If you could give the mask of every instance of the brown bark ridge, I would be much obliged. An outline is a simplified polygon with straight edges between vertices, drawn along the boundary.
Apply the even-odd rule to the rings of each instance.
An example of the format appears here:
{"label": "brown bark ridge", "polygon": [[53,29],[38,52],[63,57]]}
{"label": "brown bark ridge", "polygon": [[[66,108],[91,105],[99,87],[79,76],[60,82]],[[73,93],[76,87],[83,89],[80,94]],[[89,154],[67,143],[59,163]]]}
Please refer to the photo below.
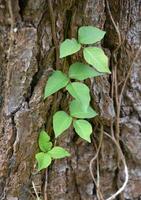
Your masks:
{"label": "brown bark ridge", "polygon": [[[50,200],[92,200],[97,199],[97,193],[96,188],[89,171],[89,163],[95,154],[99,139],[100,131],[100,122],[104,126],[104,130],[110,134],[110,122],[115,119],[116,108],[115,94],[111,95],[112,81],[112,77],[106,76],[90,80],[88,83],[91,87],[92,100],[92,104],[99,113],[99,117],[93,121],[93,139],[91,145],[77,138],[71,128],[57,140],[57,144],[69,150],[71,154],[70,158],[55,161],[49,169],[45,172],[37,173],[36,168],[35,155],[38,150],[38,145],[37,143],[39,131],[43,128],[49,130],[49,134],[53,137],[51,125],[52,117],[53,113],[59,109],[67,109],[68,97],[64,90],[50,97],[45,102],[43,99],[43,92],[45,84],[49,76],[53,69],[63,69],[63,71],[67,71],[69,65],[76,57],[67,60],[67,64],[58,59],[58,47],[61,41],[68,37],[76,37],[78,27],[85,25],[92,25],[104,29],[108,32],[102,45],[110,59],[110,67],[113,71],[117,66],[117,74],[118,92],[120,92],[125,79],[131,64],[133,65],[130,76],[123,94],[121,105],[120,118],[120,135],[119,142],[126,159],[129,171],[129,181],[124,191],[117,199],[137,200],[141,198],[141,98],[141,72],[140,68],[141,58],[139,55],[133,64],[132,62],[140,45],[141,35],[141,0],[119,0],[115,1],[111,0],[72,0],[68,1],[62,0],[6,0],[8,1],[0,0],[0,6],[0,112],[0,200],[31,200],[37,199],[33,187],[33,182],[37,192],[41,199]],[[93,172],[96,178],[97,165],[99,166],[100,178],[100,189],[104,199],[110,197],[122,184],[125,178],[122,165],[118,168],[117,159],[117,154],[115,146],[110,139],[104,136],[98,161],[93,163]],[[120,33],[121,40],[119,43],[119,35],[112,21],[112,17]]]}

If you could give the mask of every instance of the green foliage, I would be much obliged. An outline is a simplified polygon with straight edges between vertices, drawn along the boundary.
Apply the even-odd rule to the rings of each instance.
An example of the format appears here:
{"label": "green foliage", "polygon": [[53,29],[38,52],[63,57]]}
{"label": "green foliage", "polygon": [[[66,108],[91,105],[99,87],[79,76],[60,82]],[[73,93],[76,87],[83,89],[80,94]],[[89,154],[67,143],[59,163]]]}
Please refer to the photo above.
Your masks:
{"label": "green foliage", "polygon": [[76,132],[81,138],[89,142],[91,142],[90,136],[92,132],[92,127],[90,123],[88,121],[84,120],[77,120],[73,122],[73,125]]}
{"label": "green foliage", "polygon": [[[83,45],[87,45],[96,43],[100,41],[104,36],[105,32],[95,27],[89,26],[81,26],[78,31],[78,41],[74,38],[63,41],[60,46],[60,59],[78,52],[82,48],[84,58],[87,63],[82,63],[78,61],[70,65],[68,72],[68,76],[61,71],[55,71],[49,78],[45,86],[44,99],[61,89],[65,87],[69,94],[74,98],[69,104],[70,117],[66,112],[62,111],[58,111],[54,114],[53,119],[53,129],[56,137],[60,136],[64,131],[68,129],[73,121],[73,126],[76,133],[83,139],[91,143],[90,137],[92,133],[92,126],[86,119],[92,118],[97,115],[96,111],[90,106],[90,91],[87,85],[81,82],[70,82],[70,79],[75,79],[78,81],[82,81],[86,79],[103,75],[110,72],[108,65],[108,59],[103,50],[100,48],[93,46],[80,46]],[[53,159],[58,159],[70,156],[69,152],[62,148],[58,146],[54,146],[54,148],[49,136],[46,132],[42,130],[39,136],[39,145],[41,152],[37,153],[35,157],[38,163],[38,170],[42,170],[50,165]]]}
{"label": "green foliage", "polygon": [[38,169],[39,171],[48,167],[51,163],[51,156],[49,154],[42,152],[38,153],[37,153],[35,157],[38,163]]}
{"label": "green foliage", "polygon": [[79,28],[78,35],[78,39],[81,44],[92,44],[100,41],[104,36],[106,32],[99,29],[95,27],[91,26],[83,26]]}
{"label": "green foliage", "polygon": [[39,145],[41,152],[37,153],[35,156],[36,159],[38,164],[38,171],[39,171],[48,167],[51,163],[52,159],[57,159],[66,157],[70,156],[69,152],[68,152],[64,149],[61,147],[53,147],[52,149],[52,142],[50,141],[50,137],[43,129],[40,133],[39,138]]}
{"label": "green foliage", "polygon": [[82,106],[83,106],[84,110],[86,110],[88,108],[90,100],[90,92],[88,86],[85,85],[85,84],[78,82],[74,82],[69,84],[68,84],[66,88],[69,93],[78,101],[79,101]]}
{"label": "green foliage", "polygon": [[103,50],[99,48],[95,47],[87,47],[86,49],[85,47],[83,51],[84,57],[87,62],[88,63],[94,67],[97,71],[105,73],[110,73],[110,71],[108,67],[108,59]]}
{"label": "green foliage", "polygon": [[66,113],[63,111],[59,111],[55,113],[53,117],[53,128],[55,133],[55,137],[57,137],[67,129],[68,129],[72,122],[72,117],[71,117]]}
{"label": "green foliage", "polygon": [[61,43],[60,48],[60,58],[67,57],[65,56],[71,55],[79,51],[81,47],[81,46],[77,41],[77,40],[73,38],[74,39],[67,39],[63,42]]}
{"label": "green foliage", "polygon": [[50,156],[54,159],[60,159],[65,157],[69,157],[70,155],[70,153],[61,147],[57,147],[57,146],[53,148],[48,152]]}
{"label": "green foliage", "polygon": [[39,146],[41,151],[46,152],[51,149],[52,145],[52,143],[50,141],[50,137],[43,129],[40,133],[39,138]]}
{"label": "green foliage", "polygon": [[74,63],[70,66],[69,71],[69,77],[72,79],[81,80],[79,81],[87,79],[88,78],[96,77],[104,74],[102,73],[101,73],[95,70],[87,64],[79,63],[81,62],[78,62]]}
{"label": "green foliage", "polygon": [[69,79],[65,74],[58,70],[54,72],[53,73],[49,78],[45,87],[45,88],[44,98],[46,98],[51,95],[53,94],[67,85],[69,81]]}
{"label": "green foliage", "polygon": [[83,106],[76,100],[72,100],[74,101],[71,101],[70,106],[69,104],[70,114],[72,117],[81,118],[92,118],[96,116],[98,114],[90,107],[92,106],[88,106],[87,110],[84,110]]}

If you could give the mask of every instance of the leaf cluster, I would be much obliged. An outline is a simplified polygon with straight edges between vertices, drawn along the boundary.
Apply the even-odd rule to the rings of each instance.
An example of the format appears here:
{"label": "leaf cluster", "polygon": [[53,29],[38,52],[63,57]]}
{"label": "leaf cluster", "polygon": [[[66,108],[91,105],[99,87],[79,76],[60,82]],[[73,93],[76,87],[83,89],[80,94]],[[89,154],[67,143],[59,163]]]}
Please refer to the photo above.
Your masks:
{"label": "leaf cluster", "polygon": [[[99,41],[103,39],[105,32],[95,27],[91,26],[81,26],[78,31],[78,41],[74,38],[63,41],[60,46],[60,58],[64,58],[78,52],[82,50],[84,58],[84,63],[78,61],[70,65],[67,75],[61,71],[57,70],[53,72],[47,81],[45,88],[44,95],[44,99],[57,92],[64,87],[68,93],[72,96],[73,100],[69,104],[69,113],[67,113],[62,110],[56,112],[53,117],[53,128],[56,138],[69,128],[72,124],[77,135],[86,141],[91,142],[90,137],[92,133],[92,126],[88,120],[85,120],[95,117],[97,114],[95,110],[90,106],[91,97],[90,96],[90,91],[89,87],[82,82],[86,79],[104,75],[105,73],[109,74],[110,72],[108,65],[108,59],[104,52],[101,48],[96,46],[92,46],[92,43],[96,45]],[[53,147],[48,135],[41,132],[39,139],[39,146],[42,152],[36,154],[36,158],[38,162],[38,169],[40,170],[50,165],[52,159],[62,158],[69,155],[69,153],[60,147]]]}
{"label": "leaf cluster", "polygon": [[43,130],[42,130],[39,135],[39,147],[41,151],[42,152],[37,153],[35,157],[38,163],[38,169],[39,171],[46,168],[50,165],[52,160],[55,159],[59,159],[70,156],[70,153],[66,151],[66,150],[61,147],[57,146],[53,147],[53,145],[51,141],[50,140],[50,136]]}

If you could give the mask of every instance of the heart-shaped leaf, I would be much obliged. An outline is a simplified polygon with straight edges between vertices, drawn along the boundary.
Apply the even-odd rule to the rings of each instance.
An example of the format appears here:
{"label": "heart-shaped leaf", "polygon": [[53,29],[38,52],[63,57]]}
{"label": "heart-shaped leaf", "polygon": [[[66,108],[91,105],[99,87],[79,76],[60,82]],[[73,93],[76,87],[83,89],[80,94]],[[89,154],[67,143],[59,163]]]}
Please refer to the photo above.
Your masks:
{"label": "heart-shaped leaf", "polygon": [[77,41],[77,40],[73,38],[74,39],[67,39],[63,42],[61,43],[60,48],[60,58],[67,57],[65,56],[71,55],[79,51],[81,47],[81,46]]}
{"label": "heart-shaped leaf", "polygon": [[59,111],[55,113],[53,117],[53,128],[55,133],[55,137],[57,137],[67,129],[68,129],[72,122],[72,117],[68,115],[68,114],[63,111]]}
{"label": "heart-shaped leaf", "polygon": [[56,147],[58,146],[54,147],[48,152],[50,156],[54,159],[60,159],[65,157],[69,157],[70,155],[70,153],[61,147]]}
{"label": "heart-shaped leaf", "polygon": [[89,106],[86,111],[84,110],[82,105],[76,100],[72,100],[74,101],[71,101],[70,106],[69,104],[70,114],[72,117],[81,118],[92,118],[98,115],[97,114],[90,106]]}
{"label": "heart-shaped leaf", "polygon": [[84,44],[92,44],[100,41],[104,36],[106,32],[101,30],[98,28],[91,26],[83,26],[79,28],[78,33],[78,37],[79,43]]}
{"label": "heart-shaped leaf", "polygon": [[37,153],[35,157],[38,163],[38,169],[39,171],[48,167],[51,163],[51,156],[47,153],[39,152],[41,153]]}
{"label": "heart-shaped leaf", "polygon": [[69,81],[69,79],[65,74],[58,70],[54,72],[53,73],[49,78],[46,84],[45,89],[44,98],[46,98],[51,95],[53,94],[67,85]]}
{"label": "heart-shaped leaf", "polygon": [[97,71],[105,73],[110,73],[110,71],[108,67],[108,59],[104,52],[101,48],[93,47],[85,47],[83,51],[84,57],[88,64],[92,65]]}
{"label": "heart-shaped leaf", "polygon": [[72,64],[69,69],[69,77],[72,79],[81,80],[79,81],[84,80],[86,80],[84,79],[100,76],[104,74],[97,71],[93,68],[86,64],[80,63],[81,62],[77,62],[73,64]]}
{"label": "heart-shaped leaf", "polygon": [[92,132],[92,127],[90,123],[88,121],[84,120],[77,120],[75,121],[74,121],[73,125],[76,132],[81,138],[89,142],[91,142],[90,136]]}
{"label": "heart-shaped leaf", "polygon": [[89,105],[90,99],[90,93],[89,89],[85,84],[78,82],[75,82],[68,84],[66,88],[66,89],[74,98],[80,102],[84,109],[84,110],[88,110],[87,109]]}

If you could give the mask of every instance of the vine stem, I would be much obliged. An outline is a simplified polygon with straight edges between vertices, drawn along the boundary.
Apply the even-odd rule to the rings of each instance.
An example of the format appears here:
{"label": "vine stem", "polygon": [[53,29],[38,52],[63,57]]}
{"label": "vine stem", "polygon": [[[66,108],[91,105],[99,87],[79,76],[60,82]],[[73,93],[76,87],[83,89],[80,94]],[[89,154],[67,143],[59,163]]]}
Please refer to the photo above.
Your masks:
{"label": "vine stem", "polygon": [[47,178],[48,174],[48,169],[46,169],[45,172],[45,179],[44,192],[44,200],[48,200],[47,193],[47,186],[48,182]]}
{"label": "vine stem", "polygon": [[38,193],[36,189],[36,187],[33,181],[32,180],[32,185],[36,196],[37,198],[37,200],[41,200],[38,195]]}
{"label": "vine stem", "polygon": [[127,75],[123,84],[119,98],[119,107],[121,107],[121,102],[124,91],[128,80],[130,76],[133,65],[138,57],[141,50],[141,44],[138,49],[132,62],[128,71]]}
{"label": "vine stem", "polygon": [[101,125],[100,136],[100,140],[99,145],[97,151],[95,155],[91,160],[89,164],[89,167],[90,173],[95,185],[96,185],[97,191],[97,193],[98,199],[103,200],[103,197],[101,192],[100,191],[99,186],[100,188],[99,181],[99,176],[100,178],[99,174],[98,159],[97,162],[97,182],[95,179],[93,172],[93,162],[97,159],[102,145],[103,137],[103,125]]}
{"label": "vine stem", "polygon": [[11,74],[11,69],[9,69],[10,67],[9,62],[9,58],[10,58],[13,46],[14,38],[14,31],[13,33],[14,27],[14,17],[12,7],[12,1],[10,0],[8,0],[7,3],[9,13],[10,17],[10,32],[9,37],[10,35],[9,40],[10,42],[9,47],[7,53],[7,62],[8,60],[7,65],[7,75],[6,79],[7,79],[6,83],[7,89],[9,85],[8,85],[10,80]]}
{"label": "vine stem", "polygon": [[59,51],[57,38],[56,33],[56,29],[55,20],[53,8],[52,4],[52,0],[48,0],[49,14],[50,14],[51,26],[52,33],[53,41],[55,47],[56,53],[56,67],[58,70],[59,64]]}
{"label": "vine stem", "polygon": [[114,197],[116,197],[123,191],[124,191],[125,188],[128,182],[129,177],[128,170],[128,169],[125,158],[120,147],[118,142],[117,142],[115,138],[114,138],[104,131],[104,134],[112,140],[116,146],[120,156],[122,162],[124,166],[125,180],[123,184],[118,190],[115,194],[111,195],[112,196],[106,199],[107,200],[112,200],[116,198]]}

